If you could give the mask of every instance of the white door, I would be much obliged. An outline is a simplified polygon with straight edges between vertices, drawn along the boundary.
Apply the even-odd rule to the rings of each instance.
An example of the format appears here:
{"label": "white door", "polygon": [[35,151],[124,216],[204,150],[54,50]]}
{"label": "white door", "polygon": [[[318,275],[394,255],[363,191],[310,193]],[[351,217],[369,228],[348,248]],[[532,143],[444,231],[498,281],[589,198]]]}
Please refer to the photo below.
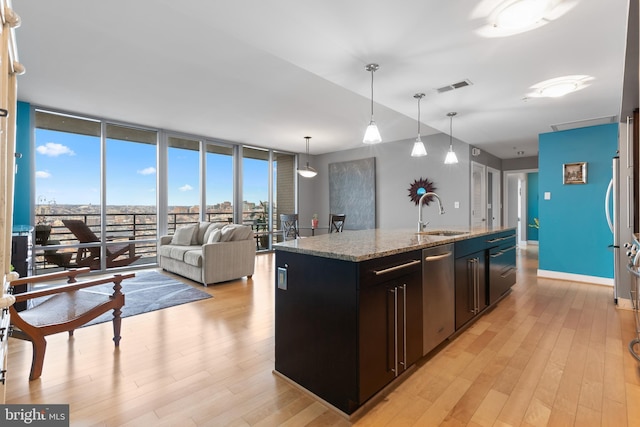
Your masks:
{"label": "white door", "polygon": [[487,222],[489,226],[496,227],[501,225],[501,187],[500,183],[501,179],[501,172],[493,168],[487,167],[487,189],[488,193],[487,198],[488,202],[487,207]]}
{"label": "white door", "polygon": [[486,166],[472,161],[471,165],[472,169],[471,174],[471,227],[486,226],[487,222],[487,198],[486,175]]}

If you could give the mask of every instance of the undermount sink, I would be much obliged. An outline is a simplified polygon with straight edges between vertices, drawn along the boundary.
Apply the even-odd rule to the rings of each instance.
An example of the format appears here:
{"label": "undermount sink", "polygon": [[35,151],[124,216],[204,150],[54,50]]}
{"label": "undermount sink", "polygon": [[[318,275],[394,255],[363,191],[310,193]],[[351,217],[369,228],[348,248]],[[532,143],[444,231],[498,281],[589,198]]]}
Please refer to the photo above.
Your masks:
{"label": "undermount sink", "polygon": [[422,235],[445,236],[451,237],[453,236],[457,236],[466,234],[470,234],[467,232],[462,231],[440,230],[431,230],[427,231],[418,232],[415,234]]}

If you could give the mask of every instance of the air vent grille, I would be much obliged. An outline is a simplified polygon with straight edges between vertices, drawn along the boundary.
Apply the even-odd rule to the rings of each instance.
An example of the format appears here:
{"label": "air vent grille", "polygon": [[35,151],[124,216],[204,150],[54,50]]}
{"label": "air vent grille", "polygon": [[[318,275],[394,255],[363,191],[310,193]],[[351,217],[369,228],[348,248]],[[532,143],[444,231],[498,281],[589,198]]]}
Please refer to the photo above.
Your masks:
{"label": "air vent grille", "polygon": [[466,87],[472,84],[470,80],[467,79],[465,80],[448,85],[441,87],[435,90],[439,93],[442,93],[461,88]]}

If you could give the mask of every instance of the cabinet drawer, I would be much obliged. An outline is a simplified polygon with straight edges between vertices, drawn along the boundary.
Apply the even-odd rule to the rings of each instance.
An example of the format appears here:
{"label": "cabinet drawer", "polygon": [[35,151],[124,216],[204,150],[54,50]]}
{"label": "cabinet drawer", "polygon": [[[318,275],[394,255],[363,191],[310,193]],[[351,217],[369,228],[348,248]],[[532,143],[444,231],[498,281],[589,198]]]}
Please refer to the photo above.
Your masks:
{"label": "cabinet drawer", "polygon": [[471,238],[455,242],[455,258],[460,258],[479,251],[483,251],[486,247],[486,235],[481,237]]}
{"label": "cabinet drawer", "polygon": [[516,235],[514,230],[509,230],[511,231],[507,231],[494,234],[485,237],[486,243],[486,247],[489,248],[497,246],[504,247],[515,246]]}
{"label": "cabinet drawer", "polygon": [[421,250],[418,250],[365,261],[360,264],[359,272],[360,276],[359,284],[360,288],[364,288],[382,283],[408,274],[415,273],[421,274],[422,267],[421,256]]}

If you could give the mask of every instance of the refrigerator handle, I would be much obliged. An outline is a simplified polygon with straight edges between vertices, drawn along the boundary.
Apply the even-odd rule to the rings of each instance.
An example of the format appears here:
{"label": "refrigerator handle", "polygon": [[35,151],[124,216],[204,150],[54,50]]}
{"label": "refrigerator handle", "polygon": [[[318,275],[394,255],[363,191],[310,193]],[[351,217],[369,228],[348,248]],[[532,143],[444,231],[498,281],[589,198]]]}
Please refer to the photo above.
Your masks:
{"label": "refrigerator handle", "polygon": [[612,233],[614,232],[610,209],[609,207],[610,205],[610,200],[611,194],[613,187],[613,179],[612,179],[609,184],[606,192],[605,201],[605,213],[608,225]]}

